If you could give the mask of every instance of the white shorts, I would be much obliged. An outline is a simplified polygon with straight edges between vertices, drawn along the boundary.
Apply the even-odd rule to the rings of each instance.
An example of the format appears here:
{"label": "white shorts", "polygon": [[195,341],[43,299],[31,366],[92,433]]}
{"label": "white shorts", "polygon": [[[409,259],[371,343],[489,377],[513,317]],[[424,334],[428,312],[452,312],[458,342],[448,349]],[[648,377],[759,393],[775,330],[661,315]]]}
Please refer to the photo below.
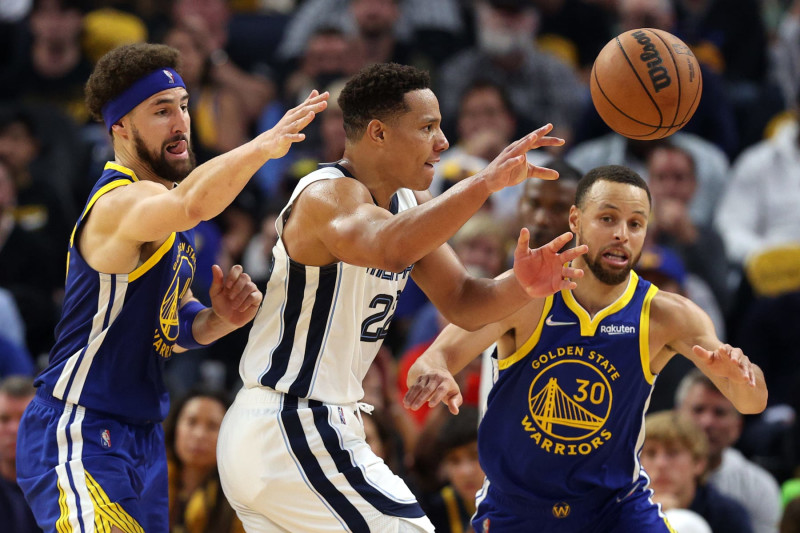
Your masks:
{"label": "white shorts", "polygon": [[219,472],[224,492],[248,532],[295,532],[314,533],[350,531],[361,533],[391,533],[407,531],[432,532],[433,526],[402,479],[392,473],[382,460],[374,454],[366,443],[363,427],[356,412],[357,406],[326,405],[317,401],[300,399],[264,388],[242,389],[226,414],[219,434],[217,451]]}

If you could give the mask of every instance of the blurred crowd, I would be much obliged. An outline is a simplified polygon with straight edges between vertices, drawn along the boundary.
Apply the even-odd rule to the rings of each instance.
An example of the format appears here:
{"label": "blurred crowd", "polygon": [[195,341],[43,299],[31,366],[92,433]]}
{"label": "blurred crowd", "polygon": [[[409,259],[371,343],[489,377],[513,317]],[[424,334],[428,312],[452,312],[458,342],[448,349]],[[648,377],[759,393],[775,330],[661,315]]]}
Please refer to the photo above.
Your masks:
{"label": "blurred crowd", "polygon": [[[89,121],[82,90],[95,61],[117,45],[144,41],[168,44],[181,52],[183,78],[191,95],[192,142],[199,164],[237,146],[270,127],[313,89],[331,91],[329,106],[307,129],[307,137],[283,158],[263,165],[237,200],[219,216],[197,227],[198,268],[191,291],[207,305],[212,264],[241,264],[263,290],[269,274],[276,218],[298,179],[321,163],[339,160],[345,147],[341,113],[335,101],[346,79],[366,64],[392,61],[430,70],[450,145],[437,166],[431,191],[434,195],[483,168],[513,139],[549,121],[566,146],[528,154],[531,162],[560,170],[558,182],[529,182],[495,194],[450,242],[471,273],[494,277],[509,267],[511,250],[521,227],[530,228],[532,246],[540,246],[568,229],[567,216],[581,174],[605,163],[628,165],[648,181],[654,199],[647,244],[636,271],[662,288],[686,295],[711,315],[721,339],[740,347],[764,372],[770,393],[768,410],[757,417],[743,417],[683,358],[674,358],[655,383],[642,458],[659,502],[691,531],[800,532],[800,296],[800,0],[4,0],[0,5],[0,379],[0,514],[25,524],[24,505],[14,479],[14,444],[18,419],[32,395],[29,378],[45,365],[60,312],[68,240],[89,191],[113,152],[104,126]],[[440,406],[409,413],[402,406],[406,371],[446,323],[412,282],[401,298],[383,349],[364,382],[365,400],[377,409],[363,420],[368,442],[415,491],[438,531],[465,532],[483,476],[476,455],[481,369],[473,365],[459,375],[467,407],[455,418]],[[170,458],[171,520],[175,531],[242,531],[220,492],[213,451],[221,417],[239,385],[238,362],[249,333],[245,327],[206,349],[173,357],[167,365],[174,412],[165,424]],[[696,114],[683,130],[661,141],[632,141],[609,131],[592,107],[587,81],[594,57],[618,32],[651,26],[673,32],[690,46],[702,65],[703,95]]]}

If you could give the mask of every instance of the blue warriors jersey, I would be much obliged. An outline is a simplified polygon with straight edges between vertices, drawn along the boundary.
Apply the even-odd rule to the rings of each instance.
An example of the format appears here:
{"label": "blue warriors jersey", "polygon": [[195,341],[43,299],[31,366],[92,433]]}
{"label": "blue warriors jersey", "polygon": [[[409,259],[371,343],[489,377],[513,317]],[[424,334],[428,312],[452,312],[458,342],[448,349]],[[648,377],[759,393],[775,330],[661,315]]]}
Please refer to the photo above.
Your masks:
{"label": "blue warriors jersey", "polygon": [[73,232],[69,247],[65,297],[61,319],[56,330],[56,342],[50,354],[49,365],[36,380],[36,385],[58,399],[135,423],[159,422],[165,418],[169,407],[168,393],[163,380],[163,364],[171,355],[178,333],[178,308],[193,279],[196,263],[193,231],[173,233],[151,257],[129,274],[110,274],[98,272],[88,265],[80,253],[77,244],[77,237],[86,218],[97,199],[114,188],[128,185],[138,180],[133,171],[109,161],[94,188]]}
{"label": "blue warriors jersey", "polygon": [[564,290],[547,298],[538,324],[533,334],[515,353],[499,362],[499,375],[488,399],[487,412],[480,425],[479,451],[480,461],[490,483],[489,494],[495,502],[513,507],[522,515],[539,511],[550,520],[564,520],[562,531],[572,530],[567,523],[576,515],[586,517],[599,510],[615,494],[626,495],[647,485],[638,458],[644,437],[643,420],[655,378],[649,370],[649,308],[657,288],[631,272],[627,288],[620,298],[591,318],[569,291]]}

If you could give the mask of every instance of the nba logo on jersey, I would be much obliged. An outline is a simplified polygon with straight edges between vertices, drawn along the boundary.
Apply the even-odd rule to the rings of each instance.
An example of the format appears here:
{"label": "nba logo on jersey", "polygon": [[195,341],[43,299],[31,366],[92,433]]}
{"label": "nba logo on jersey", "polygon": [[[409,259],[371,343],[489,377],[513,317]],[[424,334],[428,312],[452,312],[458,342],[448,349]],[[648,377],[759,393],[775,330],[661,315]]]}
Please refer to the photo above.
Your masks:
{"label": "nba logo on jersey", "polygon": [[564,502],[558,502],[552,506],[552,514],[557,518],[566,518],[570,513],[571,509],[568,503]]}
{"label": "nba logo on jersey", "polygon": [[172,73],[167,70],[162,70],[163,73],[168,77],[170,85],[175,83]]}
{"label": "nba logo on jersey", "polygon": [[490,522],[490,518],[487,518],[483,520],[482,525],[482,533],[489,533]]}
{"label": "nba logo on jersey", "polygon": [[102,445],[106,448],[111,448],[110,434],[109,430],[105,429],[101,432],[101,441]]}
{"label": "nba logo on jersey", "polygon": [[337,407],[340,420],[342,424],[346,425],[346,421],[343,408],[341,407]]}

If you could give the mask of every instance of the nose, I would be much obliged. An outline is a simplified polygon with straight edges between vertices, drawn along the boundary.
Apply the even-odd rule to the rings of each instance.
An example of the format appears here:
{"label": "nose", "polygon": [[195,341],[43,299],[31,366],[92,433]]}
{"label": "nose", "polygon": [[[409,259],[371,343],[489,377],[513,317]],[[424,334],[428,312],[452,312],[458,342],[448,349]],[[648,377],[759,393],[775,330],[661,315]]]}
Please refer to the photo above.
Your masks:
{"label": "nose", "polygon": [[615,227],[614,234],[615,239],[621,242],[628,242],[628,229],[626,223],[621,222]]}
{"label": "nose", "polygon": [[182,112],[177,113],[176,119],[174,121],[172,127],[172,133],[175,134],[183,133],[188,135],[190,126],[190,117],[188,112]]}
{"label": "nose", "polygon": [[434,144],[434,150],[437,152],[443,152],[449,148],[449,142],[444,134],[440,128]]}

